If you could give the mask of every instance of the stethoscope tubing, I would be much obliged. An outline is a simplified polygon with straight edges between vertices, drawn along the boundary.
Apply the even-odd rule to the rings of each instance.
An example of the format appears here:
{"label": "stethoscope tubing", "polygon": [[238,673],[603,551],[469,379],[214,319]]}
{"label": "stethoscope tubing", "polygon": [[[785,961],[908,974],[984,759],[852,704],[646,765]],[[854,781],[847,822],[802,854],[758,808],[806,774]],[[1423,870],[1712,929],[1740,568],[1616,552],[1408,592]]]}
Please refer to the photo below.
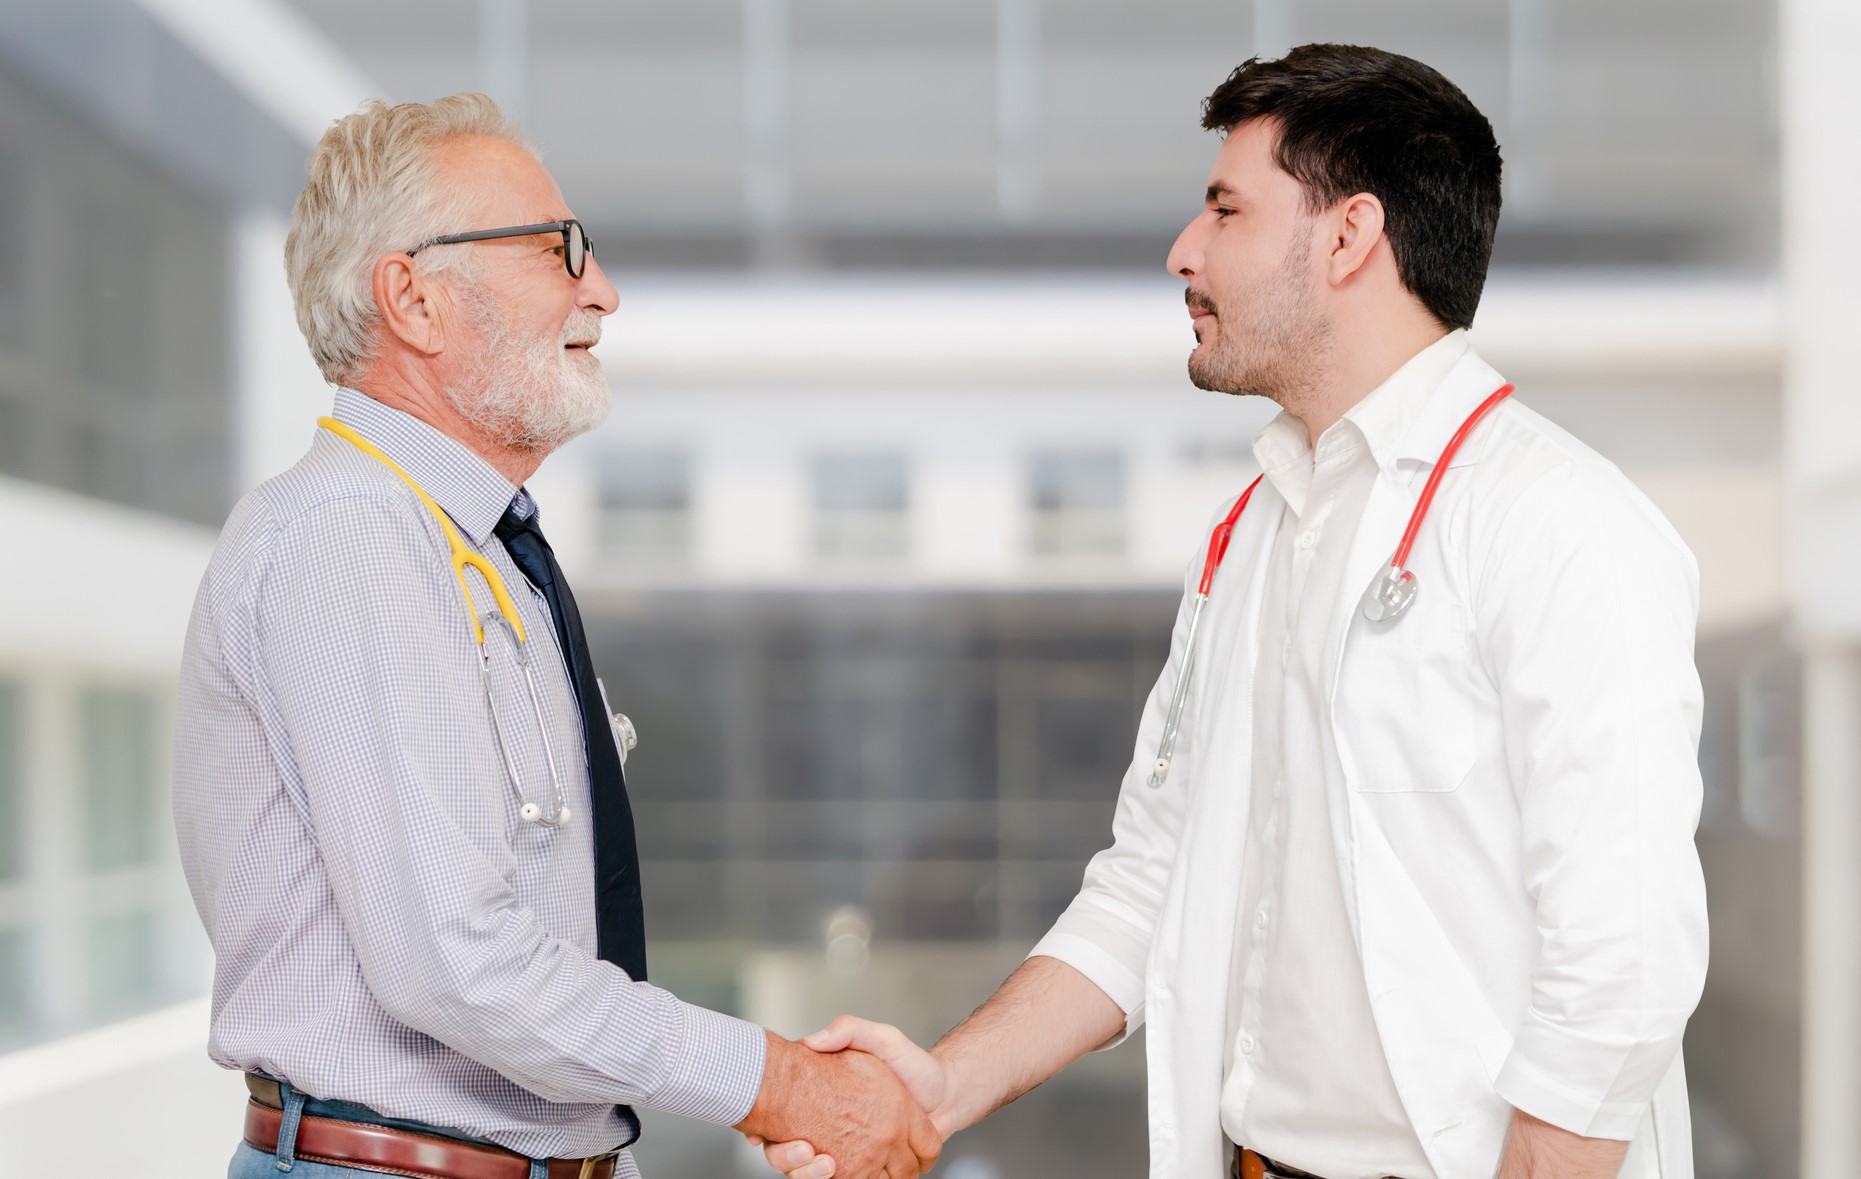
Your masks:
{"label": "stethoscope tubing", "polygon": [[[496,743],[519,801],[521,818],[548,828],[568,822],[570,813],[529,651],[529,642],[506,584],[489,559],[468,549],[453,522],[416,480],[359,432],[329,417],[321,417],[317,424],[356,447],[400,478],[422,502],[439,525],[450,547],[450,562],[463,596],[467,617],[472,623],[481,659],[481,676]],[[539,730],[556,807],[548,813],[527,798],[506,737],[493,690],[487,633],[500,628],[507,635],[523,672]],[[464,573],[467,567],[477,570],[491,592],[497,611],[479,614]]]}
{"label": "stethoscope tubing", "polygon": [[[1366,596],[1366,615],[1377,621],[1394,620],[1413,602],[1417,585],[1406,565],[1421,526],[1430,509],[1442,477],[1465,440],[1486,416],[1516,390],[1509,382],[1487,397],[1462,423],[1436,460],[1408,521],[1397,550]],[[1222,521],[1213,529],[1185,635],[1184,649],[1147,786],[1154,789],[1164,786],[1172,767],[1193,668],[1199,624],[1211,593],[1213,580],[1228,550],[1234,527],[1265,474],[1251,482]],[[1381,601],[1383,610],[1371,614],[1371,604]]]}

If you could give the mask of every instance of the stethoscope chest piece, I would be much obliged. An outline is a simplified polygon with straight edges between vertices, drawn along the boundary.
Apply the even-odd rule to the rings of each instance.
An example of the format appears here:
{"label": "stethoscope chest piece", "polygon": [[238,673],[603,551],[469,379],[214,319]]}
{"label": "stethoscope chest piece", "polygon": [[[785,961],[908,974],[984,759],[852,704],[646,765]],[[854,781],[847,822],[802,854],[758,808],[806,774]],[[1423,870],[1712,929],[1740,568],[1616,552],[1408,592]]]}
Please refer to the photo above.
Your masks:
{"label": "stethoscope chest piece", "polygon": [[1365,617],[1373,622],[1391,621],[1406,611],[1416,596],[1418,584],[1413,573],[1392,563],[1384,569],[1372,583],[1364,597],[1362,606]]}

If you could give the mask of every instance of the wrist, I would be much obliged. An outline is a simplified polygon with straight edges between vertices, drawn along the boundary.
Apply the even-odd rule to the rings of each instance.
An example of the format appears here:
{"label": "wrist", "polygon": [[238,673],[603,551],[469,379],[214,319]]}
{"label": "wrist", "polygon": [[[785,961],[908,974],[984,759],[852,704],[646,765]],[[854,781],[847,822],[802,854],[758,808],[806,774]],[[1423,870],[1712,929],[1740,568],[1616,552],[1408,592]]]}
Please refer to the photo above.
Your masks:
{"label": "wrist", "polygon": [[787,1140],[781,1134],[779,1110],[784,1096],[792,1093],[800,1074],[800,1062],[796,1053],[809,1051],[805,1046],[764,1029],[766,1038],[765,1068],[759,1090],[748,1114],[732,1128],[746,1135],[757,1135],[773,1141]]}
{"label": "wrist", "polygon": [[944,1101],[929,1113],[932,1123],[944,1139],[986,1118],[994,1109],[980,1085],[974,1082],[959,1055],[940,1043],[929,1050],[929,1054],[942,1070]]}
{"label": "wrist", "polygon": [[1559,1127],[1515,1108],[1508,1131],[1496,1179],[1541,1179],[1546,1176],[1561,1179],[1613,1179],[1619,1172],[1629,1144],[1625,1141],[1586,1137]]}

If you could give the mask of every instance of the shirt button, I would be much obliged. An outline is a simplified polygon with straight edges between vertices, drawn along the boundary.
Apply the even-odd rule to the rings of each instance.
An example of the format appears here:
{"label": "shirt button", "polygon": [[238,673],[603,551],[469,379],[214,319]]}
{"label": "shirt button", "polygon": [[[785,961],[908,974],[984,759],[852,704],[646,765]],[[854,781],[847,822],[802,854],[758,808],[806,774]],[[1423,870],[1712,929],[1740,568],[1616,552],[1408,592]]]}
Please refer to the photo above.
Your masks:
{"label": "shirt button", "polygon": [[1257,912],[1255,923],[1257,927],[1264,928],[1268,922],[1268,916],[1266,910],[1263,908]]}
{"label": "shirt button", "polygon": [[1283,791],[1282,782],[1276,781],[1272,788],[1272,797],[1276,800],[1280,799]]}
{"label": "shirt button", "polygon": [[1241,1050],[1245,1054],[1251,1054],[1254,1050],[1256,1045],[1252,1036],[1244,1036],[1240,1043]]}
{"label": "shirt button", "polygon": [[1300,534],[1297,539],[1298,547],[1308,549],[1312,547],[1316,540],[1316,530],[1309,530]]}

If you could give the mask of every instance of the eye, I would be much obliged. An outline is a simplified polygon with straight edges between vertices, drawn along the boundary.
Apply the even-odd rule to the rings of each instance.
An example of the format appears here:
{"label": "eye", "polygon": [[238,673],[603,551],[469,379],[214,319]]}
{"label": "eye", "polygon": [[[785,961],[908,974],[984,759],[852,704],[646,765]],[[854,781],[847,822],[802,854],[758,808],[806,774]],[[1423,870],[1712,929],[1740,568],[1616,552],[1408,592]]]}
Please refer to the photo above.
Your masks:
{"label": "eye", "polygon": [[1234,209],[1217,206],[1211,211],[1215,214],[1217,221],[1222,220],[1239,211]]}

